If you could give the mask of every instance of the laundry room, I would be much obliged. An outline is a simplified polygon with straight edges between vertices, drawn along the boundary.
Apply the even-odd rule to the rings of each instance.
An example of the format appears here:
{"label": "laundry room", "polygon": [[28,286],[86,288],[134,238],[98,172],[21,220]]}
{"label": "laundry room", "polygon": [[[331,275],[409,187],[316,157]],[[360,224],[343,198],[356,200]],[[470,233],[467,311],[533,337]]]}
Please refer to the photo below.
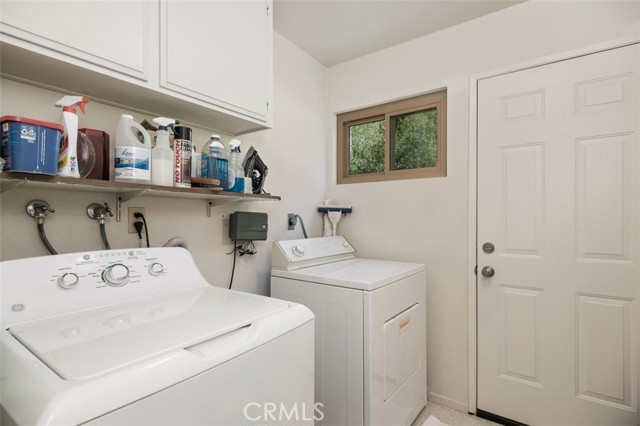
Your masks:
{"label": "laundry room", "polygon": [[[488,425],[639,425],[640,380],[640,4],[637,1],[0,1],[0,115],[3,127],[2,156],[15,155],[0,174],[0,258],[3,290],[9,280],[29,285],[15,294],[35,302],[1,304],[2,338],[45,353],[33,362],[62,363],[52,376],[34,381],[130,373],[133,363],[102,360],[81,368],[82,358],[66,363],[57,358],[97,355],[116,337],[101,337],[103,346],[80,346],[77,354],[28,343],[35,333],[24,325],[35,319],[28,308],[42,309],[43,317],[96,307],[97,299],[88,296],[74,309],[58,293],[81,295],[83,276],[104,280],[110,289],[137,282],[134,267],[164,279],[179,271],[190,284],[174,309],[192,305],[204,288],[211,285],[228,304],[214,304],[219,316],[204,309],[172,326],[143,323],[167,344],[188,348],[188,355],[159,358],[177,372],[194,356],[193,377],[224,357],[237,358],[238,376],[219,370],[214,394],[233,403],[215,405],[223,420],[193,418],[193,424]],[[349,176],[349,128],[404,115],[426,107],[403,103],[427,99],[427,107],[437,111],[437,155],[425,174],[398,173],[383,159],[379,170]],[[80,137],[65,139],[93,168],[104,159],[102,177],[61,175],[57,150],[52,173],[17,168],[18,154],[8,154],[6,130],[21,122],[57,130],[55,145],[68,128]],[[321,295],[314,288],[302,296],[284,282],[306,282],[304,256],[336,265],[353,259],[394,261],[397,280],[419,276],[385,296],[366,296],[389,282],[349,286],[325,264],[327,285],[340,291]],[[367,365],[398,356],[397,365],[416,365],[415,372],[397,370],[383,401],[401,397],[407,388],[394,383],[410,376],[422,388],[418,406],[396,411],[367,401],[384,391],[367,382]],[[148,387],[115,399],[133,409],[100,422],[100,415],[116,412],[105,404],[103,412],[53,416],[53,424],[145,424],[132,421],[149,409],[131,403],[170,386],[153,380],[159,362],[135,373]],[[176,175],[173,163],[164,190],[150,180],[164,125],[175,148],[178,140],[188,141],[191,181]],[[351,342],[361,353],[357,363],[322,364],[320,385],[310,324],[333,324],[340,333],[327,334],[327,341]],[[354,308],[361,318],[378,318],[378,304],[397,304],[382,321],[400,331],[394,346],[416,346],[416,360],[403,353],[390,355],[383,343],[367,335],[367,324],[340,324],[342,313]],[[128,135],[142,146],[148,143],[151,170],[142,182],[118,175],[119,123],[126,118]],[[79,269],[100,261],[108,246],[127,266],[113,263],[101,275],[87,270],[76,273],[73,265],[55,266],[58,272],[38,282],[37,270],[52,266],[52,252],[74,255]],[[12,414],[26,408],[11,402],[10,367],[2,364],[2,419],[27,426],[42,413]],[[192,160],[212,155],[212,135],[218,135],[228,166],[224,179],[194,169],[217,162]],[[572,284],[557,300],[569,300],[559,313],[552,313],[554,288],[541,283],[593,279],[586,285]],[[559,120],[572,145],[553,151],[553,137],[541,123]],[[303,385],[292,377],[278,384],[290,366],[307,378],[298,402],[284,389]],[[276,319],[289,322],[291,331],[277,346],[298,348],[290,353],[261,344],[283,333]],[[353,389],[332,395],[323,386],[333,380],[360,383],[353,405]],[[245,338],[257,346],[252,358],[221,348]],[[223,187],[234,162],[244,172],[243,190]],[[279,422],[267,408],[271,402],[302,410]],[[193,325],[204,319],[223,322],[216,335]],[[125,325],[124,314],[111,306],[108,320],[114,329]],[[120,359],[157,349],[151,342],[126,352]],[[143,297],[141,292],[109,299],[110,306]],[[183,280],[163,280],[159,291],[175,291]],[[319,311],[305,301],[309,294],[325,298]],[[61,319],[65,340],[81,332]],[[78,129],[108,136],[97,145]],[[558,95],[578,104],[562,111]],[[235,304],[227,289],[250,297]],[[100,386],[81,388],[111,398]],[[15,334],[4,333],[11,321],[19,321]],[[405,315],[421,316],[425,323],[410,323]],[[258,225],[255,237],[237,235]],[[148,424],[169,424],[181,414]],[[80,388],[67,394],[84,402]],[[195,331],[178,337],[178,325]],[[188,397],[165,396],[186,405]],[[260,391],[274,388],[273,400]],[[40,292],[37,283],[54,286]],[[571,158],[560,166],[552,159]],[[148,303],[145,310],[164,309]]]}

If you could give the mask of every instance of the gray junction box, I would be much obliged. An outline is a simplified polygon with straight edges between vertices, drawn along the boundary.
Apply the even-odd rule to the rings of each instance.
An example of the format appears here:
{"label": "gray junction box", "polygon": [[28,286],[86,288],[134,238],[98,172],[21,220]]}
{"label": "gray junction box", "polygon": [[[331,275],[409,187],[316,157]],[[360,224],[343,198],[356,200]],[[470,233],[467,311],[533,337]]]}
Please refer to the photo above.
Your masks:
{"label": "gray junction box", "polygon": [[234,241],[263,241],[267,239],[268,223],[268,216],[266,213],[246,212],[242,212],[238,211],[230,215],[229,228],[229,237]]}

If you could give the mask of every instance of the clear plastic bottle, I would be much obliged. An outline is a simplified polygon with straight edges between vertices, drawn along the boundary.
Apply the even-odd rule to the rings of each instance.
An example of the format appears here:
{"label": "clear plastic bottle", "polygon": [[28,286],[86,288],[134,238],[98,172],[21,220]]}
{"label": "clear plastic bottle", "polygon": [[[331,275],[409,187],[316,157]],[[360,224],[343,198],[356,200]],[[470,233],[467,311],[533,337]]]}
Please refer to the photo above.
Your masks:
{"label": "clear plastic bottle", "polygon": [[201,155],[198,151],[196,146],[194,142],[193,145],[192,160],[191,177],[195,177],[198,178],[202,177],[201,166]]}
{"label": "clear plastic bottle", "polygon": [[229,142],[230,153],[229,154],[229,165],[228,170],[230,191],[242,193],[244,192],[244,170],[242,166],[242,161],[240,149],[241,141],[234,139]]}
{"label": "clear plastic bottle", "polygon": [[200,155],[201,161],[201,168],[200,166],[201,176],[199,177],[207,178],[209,177],[208,168],[208,160],[209,142],[208,142],[203,145],[203,147]]}
{"label": "clear plastic bottle", "polygon": [[208,145],[209,149],[208,156],[208,178],[212,179],[216,179],[220,182],[218,186],[224,190],[228,190],[228,161],[225,150],[224,145],[221,143],[219,135],[213,134],[210,139]]}

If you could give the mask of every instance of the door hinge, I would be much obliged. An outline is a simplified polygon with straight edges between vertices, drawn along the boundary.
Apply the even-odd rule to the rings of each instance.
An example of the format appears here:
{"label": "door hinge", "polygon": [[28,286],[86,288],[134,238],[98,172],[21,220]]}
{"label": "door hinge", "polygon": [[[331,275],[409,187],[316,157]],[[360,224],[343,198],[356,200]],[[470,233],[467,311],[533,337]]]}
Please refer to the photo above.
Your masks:
{"label": "door hinge", "polygon": [[269,101],[267,101],[266,105],[266,109],[268,112],[270,108],[270,104]]}
{"label": "door hinge", "polygon": [[270,7],[269,3],[267,3],[266,8],[266,14],[269,15],[270,13]]}
{"label": "door hinge", "polygon": [[476,276],[478,272],[478,268],[477,265],[475,265],[474,269],[474,273]]}

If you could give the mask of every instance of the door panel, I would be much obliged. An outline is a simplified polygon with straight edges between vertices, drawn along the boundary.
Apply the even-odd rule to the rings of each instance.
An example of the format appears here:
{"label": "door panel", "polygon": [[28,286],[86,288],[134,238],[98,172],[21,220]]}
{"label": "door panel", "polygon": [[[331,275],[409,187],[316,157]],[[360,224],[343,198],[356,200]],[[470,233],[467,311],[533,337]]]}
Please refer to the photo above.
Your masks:
{"label": "door panel", "polygon": [[540,314],[543,303],[543,293],[537,289],[529,289],[516,287],[500,286],[499,291],[500,363],[500,373],[501,377],[519,381],[526,384],[540,387],[542,382],[542,372],[540,361],[539,344],[542,318]]}
{"label": "door panel", "polygon": [[478,247],[489,241],[496,245],[491,255],[478,249],[478,270],[489,265],[495,269],[494,277],[478,276],[478,409],[532,425],[636,425],[640,420],[638,412],[638,301],[640,282],[639,254],[640,182],[640,149],[638,138],[640,122],[640,44],[619,48],[483,80],[478,82]]}

